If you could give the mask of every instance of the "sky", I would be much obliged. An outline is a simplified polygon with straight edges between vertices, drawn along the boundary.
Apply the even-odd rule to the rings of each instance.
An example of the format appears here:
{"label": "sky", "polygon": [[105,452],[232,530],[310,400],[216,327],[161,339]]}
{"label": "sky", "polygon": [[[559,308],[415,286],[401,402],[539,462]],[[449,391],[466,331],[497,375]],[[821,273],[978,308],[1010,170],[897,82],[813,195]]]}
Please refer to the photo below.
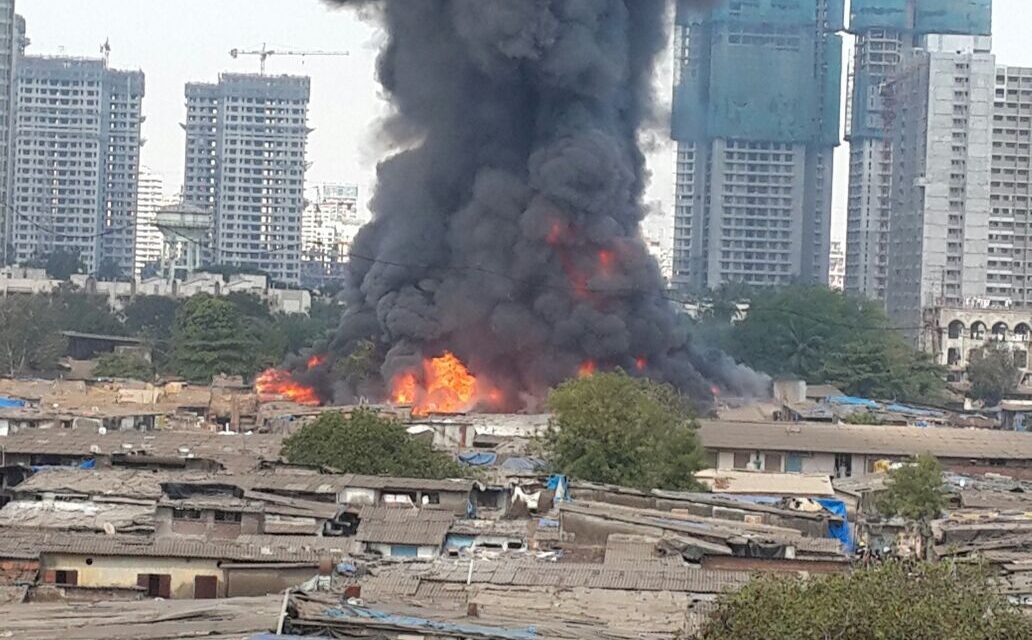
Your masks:
{"label": "sky", "polygon": [[[142,69],[146,75],[142,163],[164,178],[169,196],[181,186],[184,160],[184,85],[188,82],[216,82],[220,72],[259,72],[258,58],[246,56],[233,60],[230,49],[256,50],[265,43],[271,49],[303,51],[347,51],[348,57],[311,57],[271,56],[267,73],[307,75],[313,79],[309,124],[315,131],[309,136],[307,183],[339,182],[359,184],[363,203],[367,201],[375,181],[375,166],[384,151],[377,143],[377,120],[389,110],[375,81],[375,58],[384,34],[350,10],[332,9],[319,0],[17,0],[17,11],[26,18],[31,54],[99,57],[102,43],[110,42],[110,66],[121,69]],[[1032,67],[1032,40],[1028,39],[1028,0],[994,0],[994,47],[999,64]],[[645,199],[659,203],[669,219],[673,197],[673,146],[657,144],[648,157],[653,179]],[[844,144],[837,152],[833,236],[844,239],[848,152]],[[671,68],[668,60],[657,72],[656,85],[663,101],[669,104]],[[652,140],[662,142],[668,136],[666,131],[645,132]]]}

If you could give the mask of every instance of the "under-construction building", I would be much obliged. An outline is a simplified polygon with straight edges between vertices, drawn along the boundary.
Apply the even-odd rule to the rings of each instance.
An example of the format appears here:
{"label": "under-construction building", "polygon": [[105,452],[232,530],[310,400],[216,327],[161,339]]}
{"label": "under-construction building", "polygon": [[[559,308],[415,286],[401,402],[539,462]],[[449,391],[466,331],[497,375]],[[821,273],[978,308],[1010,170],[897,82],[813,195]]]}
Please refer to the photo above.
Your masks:
{"label": "under-construction building", "polygon": [[842,39],[839,34],[844,28],[844,0],[754,0],[717,3],[711,8],[699,8],[697,3],[680,2],[677,13],[673,138],[678,142],[677,161],[673,283],[679,287],[702,291],[730,281],[770,287],[797,281],[827,283],[829,269],[833,160],[833,149],[839,144]]}
{"label": "under-construction building", "polygon": [[27,56],[18,60],[17,70],[12,197],[9,240],[18,263],[41,258],[59,250],[79,256],[89,273],[130,276],[133,272],[137,184],[140,156],[144,74],[139,71],[119,71],[108,68],[106,60]]}
{"label": "under-construction building", "polygon": [[307,118],[310,84],[308,77],[222,74],[217,84],[187,84],[186,89],[187,104],[184,203],[204,209],[213,215],[211,263],[256,269],[268,274],[273,281],[296,285],[300,279],[306,142],[308,133]]}
{"label": "under-construction building", "polygon": [[[890,133],[894,119],[886,89],[905,62],[928,49],[929,36],[940,35],[988,36],[991,32],[991,0],[852,0],[849,30],[857,38],[849,74],[846,133],[850,148],[848,214],[845,287],[847,292],[885,300],[890,274],[891,215],[900,197],[899,187],[893,185],[894,155]],[[952,112],[947,128],[952,128]],[[950,151],[951,144],[939,150]],[[940,57],[950,52],[940,50]],[[911,121],[910,126],[923,126]],[[961,82],[967,73],[960,73]]]}

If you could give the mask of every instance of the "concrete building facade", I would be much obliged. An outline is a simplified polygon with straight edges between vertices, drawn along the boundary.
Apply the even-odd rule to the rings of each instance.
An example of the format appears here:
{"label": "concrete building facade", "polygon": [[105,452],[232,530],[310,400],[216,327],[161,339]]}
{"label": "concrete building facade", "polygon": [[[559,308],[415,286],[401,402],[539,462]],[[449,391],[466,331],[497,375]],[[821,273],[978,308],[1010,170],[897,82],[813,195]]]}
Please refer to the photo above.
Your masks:
{"label": "concrete building facade", "polygon": [[783,285],[798,280],[827,283],[829,268],[833,151],[839,140],[842,39],[838,32],[844,29],[843,0],[804,0],[794,3],[763,1],[755,4],[733,2],[702,9],[679,3],[675,41],[675,76],[673,137],[678,142],[672,283],[681,289],[704,290],[732,281],[761,286]]}
{"label": "concrete building facade", "polygon": [[164,183],[162,177],[146,167],[141,167],[138,180],[137,210],[135,236],[135,254],[133,276],[139,277],[145,265],[153,265],[160,262],[162,251],[162,235],[156,225],[156,217],[158,209],[164,204]]}
{"label": "concrete building facade", "polygon": [[917,337],[924,307],[958,305],[988,296],[989,227],[990,223],[989,188],[996,58],[990,52],[991,38],[979,36],[925,36],[921,48],[910,54],[886,89],[893,154],[893,208],[889,226],[888,269],[886,285],[886,309],[897,324],[909,327],[911,336]]}
{"label": "concrete building facade", "polygon": [[1032,190],[1032,76],[1032,68],[999,66],[996,71],[995,104],[993,118],[992,156],[990,190],[990,217],[987,295],[990,299],[1006,301],[1015,306],[1028,307],[1032,304]]}
{"label": "concrete building facade", "polygon": [[16,96],[15,143],[10,243],[19,262],[31,261],[59,250],[79,254],[89,273],[97,273],[105,263],[108,270],[129,276],[133,269],[142,116],[141,109],[145,88],[143,72],[111,70],[103,60],[25,56],[18,65]]}
{"label": "concrete building facade", "polygon": [[937,307],[925,309],[922,336],[922,346],[938,364],[948,368],[951,381],[965,380],[968,367],[978,352],[992,346],[1013,351],[1016,363],[1021,371],[1021,384],[1026,385],[1032,383],[1032,369],[1029,365],[1028,353],[1032,339],[1032,311],[1013,309],[965,307]]}
{"label": "concrete building facade", "polygon": [[359,213],[358,203],[359,191],[357,186],[342,184],[323,184],[310,188],[302,220],[302,281],[305,286],[317,287],[329,282],[337,282],[341,280],[351,244],[361,227],[369,220]]}
{"label": "concrete building facade", "polygon": [[[23,54],[25,42],[25,20],[16,14],[14,0],[0,0],[0,215],[6,222],[12,205],[10,188],[13,168],[11,161],[13,149],[16,71],[18,60]],[[6,237],[7,229],[6,224],[0,226],[0,243]]]}
{"label": "concrete building facade", "polygon": [[183,199],[185,204],[199,207],[213,213],[213,263],[260,269],[278,282],[296,284],[300,281],[302,216],[304,208],[305,153],[308,133],[307,118],[310,84],[307,77],[222,74],[217,84],[187,84],[186,156]]}
{"label": "concrete building facade", "polygon": [[894,151],[892,128],[894,116],[887,92],[888,87],[906,60],[912,59],[917,49],[923,49],[930,35],[991,35],[991,0],[852,0],[849,31],[855,35],[856,41],[848,76],[846,136],[850,143],[846,276],[845,291],[884,301],[889,278],[889,255],[891,248],[891,214],[895,206],[898,192],[893,185]]}

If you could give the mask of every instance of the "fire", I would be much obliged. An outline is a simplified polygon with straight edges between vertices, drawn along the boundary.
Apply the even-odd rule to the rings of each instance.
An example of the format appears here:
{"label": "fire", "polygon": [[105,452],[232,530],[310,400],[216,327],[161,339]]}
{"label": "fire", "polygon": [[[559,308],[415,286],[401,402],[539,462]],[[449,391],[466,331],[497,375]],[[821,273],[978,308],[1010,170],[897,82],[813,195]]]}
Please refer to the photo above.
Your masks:
{"label": "fire", "polygon": [[312,405],[319,405],[321,401],[315,389],[302,385],[292,378],[289,372],[276,369],[269,369],[262,373],[255,381],[255,388],[260,398],[279,397],[299,404]]}
{"label": "fire", "polygon": [[549,245],[553,246],[559,243],[563,235],[563,230],[562,226],[558,221],[554,221],[551,226],[548,234],[546,240]]}
{"label": "fire", "polygon": [[310,370],[314,368],[318,367],[325,363],[325,356],[313,355],[307,361],[307,368]]}
{"label": "fire", "polygon": [[589,360],[582,363],[579,368],[578,373],[578,377],[583,378],[592,377],[596,372],[597,366],[594,360]]}
{"label": "fire", "polygon": [[714,384],[715,385],[711,385],[710,390],[714,397],[720,398],[721,394],[721,390],[718,386]]}
{"label": "fire", "polygon": [[607,275],[611,273],[615,260],[615,256],[613,252],[608,250],[598,250],[598,257],[599,263],[603,271]]}
{"label": "fire", "polygon": [[[396,376],[392,384],[391,400],[396,404],[413,406],[413,414],[424,415],[431,413],[461,413],[474,407],[481,398],[478,380],[458,357],[448,351],[439,357],[423,361],[422,387],[415,371],[409,371]],[[483,394],[485,398],[497,403],[503,400],[501,392],[496,389],[492,389]]]}
{"label": "fire", "polygon": [[646,357],[639,356],[635,361],[635,365],[638,371],[644,371],[648,364]]}
{"label": "fire", "polygon": [[410,405],[415,403],[418,389],[418,382],[415,375],[411,372],[407,372],[397,377],[393,383],[392,400],[394,404],[403,405]]}

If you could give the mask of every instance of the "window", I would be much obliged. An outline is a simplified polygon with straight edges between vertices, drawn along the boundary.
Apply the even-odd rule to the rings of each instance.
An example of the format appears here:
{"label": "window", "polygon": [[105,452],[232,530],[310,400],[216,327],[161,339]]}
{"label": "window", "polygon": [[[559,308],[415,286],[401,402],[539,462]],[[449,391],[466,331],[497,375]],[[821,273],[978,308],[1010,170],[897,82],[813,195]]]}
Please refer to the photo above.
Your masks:
{"label": "window", "polygon": [[765,453],[764,470],[768,472],[782,472],[782,455],[779,454]]}
{"label": "window", "polygon": [[77,571],[73,570],[57,570],[52,572],[48,572],[45,576],[45,581],[58,585],[75,586],[78,584],[77,579],[78,578]]}
{"label": "window", "polygon": [[733,466],[734,469],[746,469],[750,468],[751,458],[752,458],[751,453],[735,452]]}
{"label": "window", "polygon": [[803,454],[795,452],[791,452],[787,456],[785,463],[784,471],[787,473],[802,473],[802,462]]}
{"label": "window", "polygon": [[214,518],[215,522],[222,522],[239,523],[242,519],[242,514],[239,512],[233,512],[215,511]]}
{"label": "window", "polygon": [[192,509],[173,509],[173,518],[179,520],[200,520],[202,516],[201,511]]}

